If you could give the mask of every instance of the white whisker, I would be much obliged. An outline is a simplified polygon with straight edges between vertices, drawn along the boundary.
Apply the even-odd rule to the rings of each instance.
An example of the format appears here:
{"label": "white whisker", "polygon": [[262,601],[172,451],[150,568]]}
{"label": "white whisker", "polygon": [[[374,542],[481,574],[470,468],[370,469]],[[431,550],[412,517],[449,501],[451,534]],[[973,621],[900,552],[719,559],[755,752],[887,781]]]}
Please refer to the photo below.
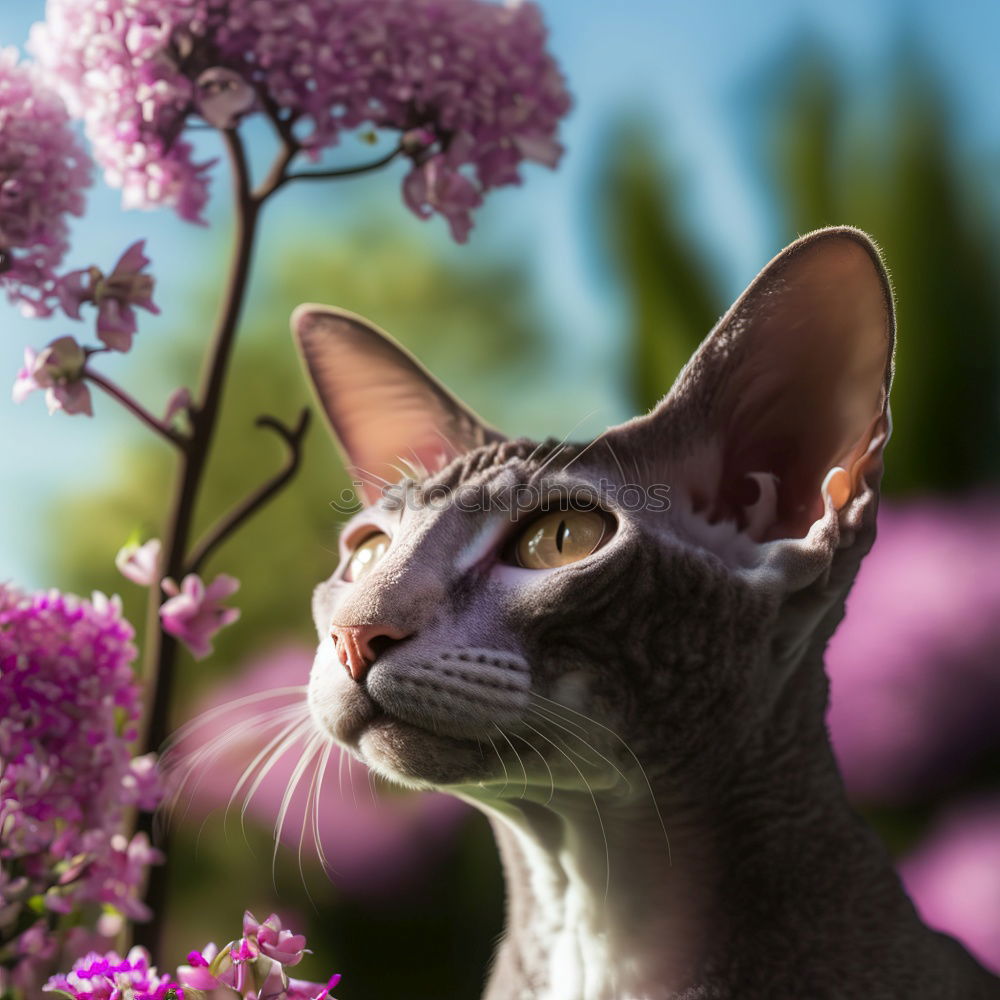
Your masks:
{"label": "white whisker", "polygon": [[626,741],[612,729],[596,720],[561,703],[555,701],[535,692],[531,692],[531,696],[546,702],[554,707],[570,713],[597,727],[601,728],[612,736],[619,742],[635,763],[644,781],[657,818],[664,836],[668,855],[668,863],[672,864],[672,854],[669,837],[666,826],[650,781],[645,769],[635,753]]}
{"label": "white whisker", "polygon": [[[582,736],[555,720],[562,717],[550,709],[545,709],[540,706],[534,706],[530,710],[553,725],[561,729],[578,740],[618,774],[631,792],[632,784],[630,780],[613,761],[603,754],[591,743]],[[594,761],[586,761],[594,767]],[[587,759],[578,753],[581,759]]]}
{"label": "white whisker", "polygon": [[[270,772],[285,755],[309,730],[312,724],[311,718],[292,724],[281,733],[277,739],[272,741],[267,748],[268,754],[260,753],[254,763],[264,760],[246,793],[240,813],[240,824],[245,836],[245,817],[254,796]],[[240,790],[239,784],[230,799],[230,806]],[[247,770],[241,778],[241,785],[252,772]]]}
{"label": "white whisker", "polygon": [[485,737],[489,742],[503,770],[505,782],[499,794],[502,797],[506,790],[509,784],[509,776],[506,765],[496,745],[490,736]]}
{"label": "white whisker", "polygon": [[[272,881],[277,892],[276,874],[277,870],[277,858],[283,830],[287,815],[295,793],[307,769],[318,741],[324,738],[321,733],[315,733],[306,744],[305,750],[295,766],[280,805],[274,828],[274,846],[272,856]],[[306,890],[308,895],[308,887],[304,886]]]}
{"label": "white whisker", "polygon": [[207,710],[180,726],[168,739],[164,754],[193,732],[222,714],[228,714],[243,707],[262,701],[282,697],[297,696],[304,697],[308,689],[307,684],[278,688],[246,695]]}
{"label": "white whisker", "polygon": [[586,787],[594,807],[598,823],[602,836],[605,854],[606,878],[604,900],[605,904],[608,898],[610,886],[610,851],[603,819],[600,812],[596,796],[588,780],[573,759],[547,737],[528,723],[522,723],[555,748],[567,760],[577,773]]}
{"label": "white whisker", "polygon": [[527,796],[528,778],[527,771],[523,761],[513,743],[508,736],[499,725],[494,724],[497,730],[510,747],[516,758],[522,770],[524,782],[521,797],[523,798]]}
{"label": "white whisker", "polygon": [[[528,746],[542,761],[546,769],[550,779],[550,791],[545,805],[551,804],[555,794],[555,785],[553,773],[544,753],[538,750],[525,736],[515,733],[514,735]],[[522,723],[539,735],[542,736],[540,732],[526,723]]]}
{"label": "white whisker", "polygon": [[312,817],[313,821],[313,836],[317,855],[324,870],[328,874],[333,870],[326,856],[320,831],[320,801],[330,757],[335,747],[332,741],[328,739],[320,761],[318,771],[319,771],[317,789]]}

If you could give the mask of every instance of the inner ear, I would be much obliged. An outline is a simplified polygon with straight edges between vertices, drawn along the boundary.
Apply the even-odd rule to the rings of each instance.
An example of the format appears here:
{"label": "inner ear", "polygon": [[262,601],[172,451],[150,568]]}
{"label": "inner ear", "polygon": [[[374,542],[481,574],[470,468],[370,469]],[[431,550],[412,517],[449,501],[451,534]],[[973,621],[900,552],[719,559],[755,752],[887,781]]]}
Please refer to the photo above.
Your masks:
{"label": "inner ear", "polygon": [[378,327],[351,313],[324,306],[308,304],[298,307],[292,315],[292,330],[327,420],[352,469],[360,479],[365,500],[370,503],[377,499],[385,486],[397,482],[407,466],[421,474],[438,470],[457,456],[489,442],[503,440],[503,436],[483,422],[422,367],[414,357]]}
{"label": "inner ear", "polygon": [[874,243],[857,230],[840,228],[817,231],[789,246],[766,267],[722,319],[686,367],[663,403],[648,418],[653,428],[667,420],[672,424],[671,465],[693,508],[711,522],[730,521],[756,541],[803,536],[823,513],[826,495],[839,510],[861,491],[863,473],[886,439],[895,321],[888,278]]}

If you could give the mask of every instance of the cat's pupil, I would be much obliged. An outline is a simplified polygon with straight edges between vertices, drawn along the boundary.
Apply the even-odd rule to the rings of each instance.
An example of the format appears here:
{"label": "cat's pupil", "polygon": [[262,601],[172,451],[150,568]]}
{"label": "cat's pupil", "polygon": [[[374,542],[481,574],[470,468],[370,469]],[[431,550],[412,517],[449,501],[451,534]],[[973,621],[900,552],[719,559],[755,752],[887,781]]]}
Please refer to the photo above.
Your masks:
{"label": "cat's pupil", "polygon": [[568,528],[566,521],[562,520],[559,525],[556,534],[555,543],[558,551],[562,554],[565,539],[568,533]]}

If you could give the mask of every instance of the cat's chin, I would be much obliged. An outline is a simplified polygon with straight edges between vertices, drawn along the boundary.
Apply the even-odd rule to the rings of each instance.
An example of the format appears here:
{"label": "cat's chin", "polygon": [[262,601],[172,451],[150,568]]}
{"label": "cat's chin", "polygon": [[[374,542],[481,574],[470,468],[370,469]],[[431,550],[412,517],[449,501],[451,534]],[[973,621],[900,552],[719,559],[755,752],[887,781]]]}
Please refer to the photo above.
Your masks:
{"label": "cat's chin", "polygon": [[387,779],[417,788],[442,787],[480,781],[493,775],[485,773],[489,766],[477,741],[434,733],[412,723],[396,718],[379,709],[376,714],[358,735],[355,752],[368,766]]}
{"label": "cat's chin", "polygon": [[309,703],[317,726],[385,778],[413,787],[425,788],[468,783],[494,776],[486,773],[488,765],[476,740],[432,731],[413,722],[398,718],[375,701],[360,686],[336,685],[336,690],[323,699],[314,691]]}

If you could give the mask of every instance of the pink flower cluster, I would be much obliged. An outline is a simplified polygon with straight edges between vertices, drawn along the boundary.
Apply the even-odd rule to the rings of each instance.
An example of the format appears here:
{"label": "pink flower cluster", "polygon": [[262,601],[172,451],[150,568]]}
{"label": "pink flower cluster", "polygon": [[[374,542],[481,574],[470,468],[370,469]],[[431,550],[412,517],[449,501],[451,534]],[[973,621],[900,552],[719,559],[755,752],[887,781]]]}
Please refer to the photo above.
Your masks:
{"label": "pink flower cluster", "polygon": [[274,914],[260,923],[247,911],[243,921],[243,936],[219,949],[213,943],[188,955],[188,965],[179,967],[175,978],[157,973],[144,949],[135,947],[124,960],[113,952],[103,956],[92,952],[76,963],[69,974],[52,977],[43,989],[47,991],[60,991],[76,1000],[182,1000],[186,998],[214,1000],[236,996],[250,1000],[333,1000],[330,993],[340,980],[340,975],[334,975],[324,984],[290,978],[284,968],[300,963],[306,950],[304,937],[282,928],[280,919]]}
{"label": "pink flower cluster", "polygon": [[135,656],[132,627],[121,617],[120,602],[96,593],[90,601],[54,592],[27,595],[8,585],[0,584],[0,811],[0,943],[28,963],[50,959],[56,947],[46,934],[58,915],[75,913],[82,907],[103,907],[140,920],[148,914],[136,895],[148,865],[160,859],[142,835],[129,840],[120,832],[127,807],[154,809],[162,795],[156,768],[151,757],[132,759],[128,743],[135,738],[139,712],[139,691],[131,666]]}
{"label": "pink flower cluster", "polygon": [[30,315],[48,315],[55,290],[55,272],[68,248],[68,215],[83,215],[84,192],[91,182],[91,163],[70,124],[69,116],[60,99],[42,84],[34,71],[18,62],[17,52],[12,48],[0,49],[0,283],[12,301]]}
{"label": "pink flower cluster", "polygon": [[571,104],[560,71],[546,49],[546,33],[538,7],[529,2],[505,4],[476,0],[252,0],[236,5],[220,0],[49,0],[47,21],[34,29],[30,46],[77,115],[85,119],[89,137],[111,184],[122,188],[127,206],[171,205],[186,219],[199,221],[207,198],[208,164],[193,162],[191,145],[180,137],[191,115],[220,128],[235,127],[243,116],[267,108],[292,127],[303,149],[313,156],[338,142],[343,132],[367,125],[399,132],[413,166],[403,186],[406,203],[423,218],[435,211],[447,217],[456,240],[464,240],[472,223],[470,213],[490,187],[520,183],[519,166],[526,158],[553,167],[562,153],[555,132]]}
{"label": "pink flower cluster", "polygon": [[69,974],[53,976],[43,988],[47,992],[58,991],[77,1000],[182,1000],[185,992],[168,976],[162,976],[151,966],[148,952],[135,946],[124,959],[114,952],[103,955],[91,952],[77,962]]}
{"label": "pink flower cluster", "polygon": [[160,618],[163,629],[183,642],[197,659],[203,659],[213,652],[211,640],[218,631],[239,619],[240,610],[224,606],[222,602],[240,588],[239,580],[221,573],[207,587],[197,574],[187,574],[179,586],[170,578],[165,578],[160,585],[169,598],[160,606]]}

